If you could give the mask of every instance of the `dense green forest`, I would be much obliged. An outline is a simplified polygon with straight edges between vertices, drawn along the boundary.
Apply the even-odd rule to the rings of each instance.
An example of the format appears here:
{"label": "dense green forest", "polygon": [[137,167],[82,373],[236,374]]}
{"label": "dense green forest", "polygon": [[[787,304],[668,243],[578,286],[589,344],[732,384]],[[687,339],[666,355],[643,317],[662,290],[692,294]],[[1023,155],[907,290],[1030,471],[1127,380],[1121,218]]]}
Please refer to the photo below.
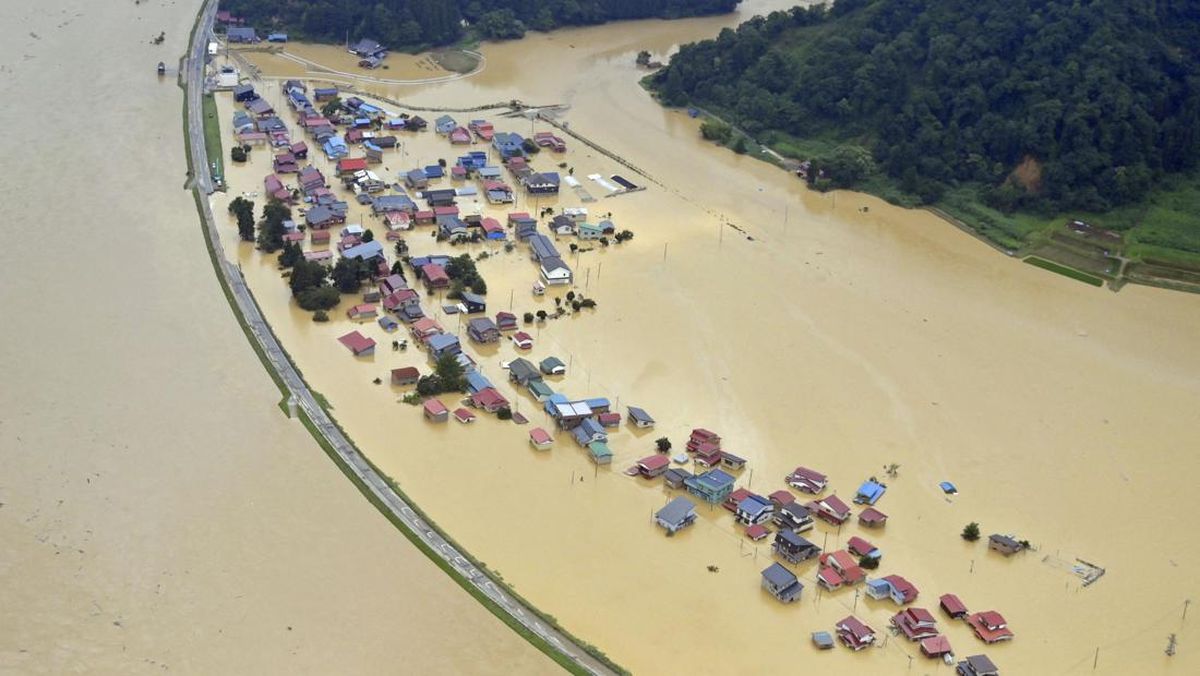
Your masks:
{"label": "dense green forest", "polygon": [[404,49],[452,43],[466,35],[467,27],[473,28],[479,37],[501,39],[520,38],[527,29],[546,31],[561,26],[598,24],[613,20],[644,18],[673,18],[731,12],[741,0],[380,0],[373,2],[358,0],[224,0],[220,6],[261,29],[285,30],[299,37],[328,42],[342,42],[368,36],[391,48]]}
{"label": "dense green forest", "polygon": [[890,195],[910,204],[931,203],[966,189],[995,211],[1049,214],[1070,211],[1101,213],[1145,199],[1166,178],[1192,171],[1200,158],[1200,3],[1195,0],[839,0],[831,7],[798,8],[753,19],[712,39],[684,46],[651,82],[666,104],[704,106],[759,140],[804,152],[824,174],[820,187],[845,187],[886,180]]}

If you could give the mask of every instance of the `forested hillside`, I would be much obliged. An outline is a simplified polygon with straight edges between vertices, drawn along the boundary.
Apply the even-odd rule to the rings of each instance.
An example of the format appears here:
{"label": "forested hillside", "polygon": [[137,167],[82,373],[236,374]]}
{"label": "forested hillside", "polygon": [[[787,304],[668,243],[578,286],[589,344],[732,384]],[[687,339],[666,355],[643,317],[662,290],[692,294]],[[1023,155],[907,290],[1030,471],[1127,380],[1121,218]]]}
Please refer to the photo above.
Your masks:
{"label": "forested hillside", "polygon": [[830,8],[795,9],[754,19],[713,39],[684,46],[652,83],[666,103],[674,105],[692,104],[709,108],[757,138],[799,148],[825,148],[812,158],[833,186],[852,186],[873,176],[887,178],[895,193],[919,203],[937,202],[948,191],[973,187],[981,200],[1002,211],[1031,210],[1044,214],[1068,210],[1102,212],[1143,199],[1162,178],[1194,169],[1200,157],[1200,3],[1193,0],[839,0]]}
{"label": "forested hillside", "polygon": [[482,37],[504,39],[521,37],[526,29],[547,30],[562,26],[597,24],[612,20],[656,17],[673,18],[731,12],[741,0],[382,0],[375,2],[360,0],[223,0],[221,6],[259,28],[287,31],[297,37],[329,42],[342,42],[349,38],[369,37],[395,49],[448,44],[465,35],[464,21]]}

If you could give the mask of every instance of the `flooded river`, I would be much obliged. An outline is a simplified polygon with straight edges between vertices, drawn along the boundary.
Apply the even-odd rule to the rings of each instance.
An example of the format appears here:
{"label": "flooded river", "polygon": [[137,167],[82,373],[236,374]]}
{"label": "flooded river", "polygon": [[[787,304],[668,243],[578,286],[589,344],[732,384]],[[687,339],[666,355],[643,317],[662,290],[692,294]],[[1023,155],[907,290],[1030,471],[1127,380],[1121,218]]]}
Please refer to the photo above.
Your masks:
{"label": "flooded river", "polygon": [[[879,507],[891,517],[884,531],[819,526],[806,536],[831,551],[853,535],[865,536],[885,552],[879,574],[903,574],[922,591],[916,606],[935,608],[938,595],[956,592],[972,610],[999,610],[1017,634],[1012,643],[984,647],[965,625],[938,617],[958,656],[986,652],[1008,673],[1192,672],[1200,668],[1195,616],[1183,622],[1186,599],[1196,599],[1200,546],[1186,538],[1185,496],[1191,492],[1200,427],[1200,297],[1132,286],[1115,295],[1010,260],[925,212],[900,210],[865,195],[810,193],[787,173],[699,141],[696,120],[657,105],[640,89],[633,55],[642,48],[662,59],[677,42],[714,34],[730,17],[665,23],[653,21],[560,31],[482,48],[487,66],[473,77],[447,83],[381,88],[378,93],[415,105],[465,107],[509,99],[570,106],[564,121],[651,175],[648,181],[569,137],[566,156],[537,156],[533,166],[547,170],[564,161],[595,197],[606,192],[587,175],[620,173],[648,189],[586,204],[637,234],[631,243],[572,255],[577,290],[598,301],[598,309],[532,327],[535,361],[554,354],[571,366],[552,386],[572,397],[601,396],[648,409],[660,422],[653,432],[613,431],[613,468],[596,470],[565,434],[549,453],[531,450],[525,428],[484,416],[473,425],[429,425],[386,384],[389,369],[410,364],[428,371],[423,351],[390,351],[391,336],[372,324],[354,326],[382,345],[370,359],[354,359],[335,339],[352,328],[341,307],[322,325],[295,308],[274,264],[245,245],[235,251],[258,300],[288,350],[359,446],[452,535],[531,601],[635,672],[765,673],[792,663],[842,673],[896,673],[950,671],[894,636],[881,649],[816,653],[807,638],[853,612],[883,634],[895,606],[844,590],[818,595],[811,562],[796,569],[807,588],[802,602],[783,607],[759,589],[759,573],[772,559],[768,545],[750,543],[725,510],[703,508],[698,526],[668,540],[650,521],[670,495],[660,484],[621,475],[664,434],[680,446],[693,426],[718,430],[729,450],[750,460],[738,483],[763,494],[782,488],[784,475],[799,464],[823,470],[843,497],[891,462],[900,467]],[[489,311],[554,309],[553,299],[529,294],[537,271],[524,252],[483,244],[453,250],[432,240],[426,228],[406,235],[413,253],[491,253],[478,267],[488,283]],[[461,154],[429,131],[404,137],[404,149],[388,152],[381,170],[390,174]],[[518,356],[508,341],[488,348],[467,347],[487,374],[535,425],[548,423],[533,399],[509,385],[497,362]],[[1014,533],[1037,549],[1008,559],[958,537],[971,520],[987,533]],[[259,149],[247,166],[228,168],[232,192],[213,201],[217,214],[240,191],[259,191],[271,158]],[[1078,558],[1106,567],[1107,575],[1087,589],[1071,569]],[[579,205],[578,197],[566,190],[559,197],[518,204],[520,211]],[[547,126],[491,116],[498,129],[526,134]],[[283,107],[277,83],[259,86],[278,109]],[[464,209],[501,216],[506,212],[467,200]],[[349,221],[384,228],[355,206]],[[436,313],[447,330],[461,332],[460,319]],[[1172,632],[1180,639],[1179,655],[1162,653]],[[937,486],[948,479],[961,493],[949,498]],[[226,94],[220,100],[223,122],[234,110]],[[743,12],[769,8],[750,1]]]}
{"label": "flooded river", "polygon": [[[199,3],[104,3],[52,0],[0,5],[0,118],[5,124],[0,210],[8,240],[0,250],[0,379],[0,673],[199,673],[513,673],[557,671],[552,663],[487,612],[406,541],[341,474],[301,426],[284,418],[276,404],[280,396],[234,320],[207,255],[194,202],[183,186],[186,172],[181,118],[182,92],[174,83],[175,60],[184,52]],[[154,76],[159,60],[168,62],[170,77]],[[162,31],[165,44],[149,44]]]}

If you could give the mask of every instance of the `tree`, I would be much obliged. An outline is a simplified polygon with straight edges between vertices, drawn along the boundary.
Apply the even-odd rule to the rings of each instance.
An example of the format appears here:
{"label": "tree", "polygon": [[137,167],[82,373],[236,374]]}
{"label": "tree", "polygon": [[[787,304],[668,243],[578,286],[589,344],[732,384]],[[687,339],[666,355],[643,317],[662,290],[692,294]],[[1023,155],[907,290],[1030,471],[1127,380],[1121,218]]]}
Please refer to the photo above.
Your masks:
{"label": "tree", "polygon": [[735,153],[742,154],[746,154],[748,147],[746,137],[743,135],[738,135],[731,148]]}
{"label": "tree", "polygon": [[436,375],[426,375],[419,378],[416,385],[416,392],[420,395],[426,397],[437,395],[444,391],[440,380]]}
{"label": "tree", "polygon": [[442,391],[465,391],[465,374],[463,366],[459,363],[457,356],[449,353],[443,353],[436,361],[434,372],[442,387]]}
{"label": "tree", "polygon": [[637,55],[635,61],[637,65],[645,67],[650,63],[651,56],[652,56],[650,52],[646,50],[640,50]]}
{"label": "tree", "polygon": [[325,310],[316,310],[313,315],[313,321],[319,323],[329,322],[329,317]]}
{"label": "tree", "polygon": [[723,121],[715,118],[708,118],[701,124],[700,129],[701,134],[704,139],[723,144],[727,143],[732,137],[733,131],[731,126]]}
{"label": "tree", "polygon": [[532,312],[525,312],[523,316],[523,321],[525,324],[529,324],[533,323],[535,316]]}
{"label": "tree", "polygon": [[330,118],[338,113],[342,109],[343,105],[342,101],[340,97],[336,97],[326,103],[321,109],[321,113],[323,117]]}
{"label": "tree", "polygon": [[574,301],[576,298],[576,293],[572,290],[571,290],[566,293],[566,297],[567,301]]}
{"label": "tree", "polygon": [[336,288],[328,286],[320,286],[316,287],[312,287],[303,291],[296,297],[299,305],[302,309],[309,310],[326,310],[331,309],[337,305],[340,301],[340,295]]}
{"label": "tree", "polygon": [[324,266],[316,262],[302,259],[294,264],[289,281],[290,288],[294,296],[298,297],[302,293],[310,289],[320,287],[326,284],[328,271]]}
{"label": "tree", "polygon": [[284,246],[279,257],[279,263],[282,267],[289,268],[294,266],[295,264],[304,259],[301,247],[295,243],[287,243]]}
{"label": "tree", "polygon": [[230,151],[231,161],[238,163],[244,163],[247,159],[247,153],[241,146],[233,146]]}
{"label": "tree", "polygon": [[671,441],[666,437],[660,437],[655,441],[655,445],[658,452],[662,453],[666,453],[670,451],[672,447]]}
{"label": "tree", "polygon": [[482,277],[477,277],[471,285],[472,292],[481,295],[485,295],[487,292],[487,286]]}
{"label": "tree", "polygon": [[859,567],[868,570],[874,570],[878,568],[880,562],[878,557],[874,557],[867,555],[863,555],[859,557],[858,562]]}
{"label": "tree", "polygon": [[362,240],[364,243],[374,241],[375,237],[373,231],[370,229],[366,229],[362,237]]}
{"label": "tree", "polygon": [[272,200],[263,207],[263,217],[259,225],[259,231],[257,241],[258,247],[265,252],[270,253],[276,251],[282,247],[285,230],[283,223],[291,218],[290,207],[277,200]]}
{"label": "tree", "polygon": [[511,420],[513,416],[511,409],[507,407],[503,407],[497,410],[497,419],[504,421]]}
{"label": "tree", "polygon": [[538,310],[536,314],[538,321],[543,322],[547,319],[547,314],[545,310]]}
{"label": "tree", "polygon": [[977,541],[980,537],[980,525],[976,522],[969,522],[964,528],[960,536],[965,540],[972,542]]}
{"label": "tree", "polygon": [[254,202],[238,195],[228,206],[229,213],[233,214],[237,220],[240,239],[244,241],[254,241],[255,237]]}
{"label": "tree", "polygon": [[359,291],[362,285],[362,281],[369,276],[369,265],[361,259],[341,257],[335,265],[330,276],[336,288],[343,293],[355,293]]}
{"label": "tree", "polygon": [[618,243],[622,243],[633,239],[634,235],[632,231],[626,229],[618,232],[614,237],[615,241]]}
{"label": "tree", "polygon": [[522,145],[522,149],[528,154],[536,154],[540,153],[540,147],[531,139],[523,139]]}

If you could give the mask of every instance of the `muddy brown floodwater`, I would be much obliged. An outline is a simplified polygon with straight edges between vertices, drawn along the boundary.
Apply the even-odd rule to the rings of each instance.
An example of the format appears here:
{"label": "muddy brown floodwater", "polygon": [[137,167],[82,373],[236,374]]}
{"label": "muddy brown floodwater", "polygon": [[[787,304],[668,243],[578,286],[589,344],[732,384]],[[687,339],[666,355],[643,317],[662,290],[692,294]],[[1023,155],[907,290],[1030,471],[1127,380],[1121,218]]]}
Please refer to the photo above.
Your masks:
{"label": "muddy brown floodwater", "polygon": [[[213,273],[191,194],[183,189],[186,171],[181,117],[182,93],[172,77],[200,3],[95,3],[76,0],[0,4],[0,119],[4,124],[0,214],[8,240],[0,250],[0,595],[0,673],[467,673],[555,672],[555,665],[490,614],[405,540],[349,483],[300,425],[287,419],[276,405],[280,395],[240,331]],[[172,69],[162,80],[153,71],[161,59]],[[149,44],[163,30],[166,44]]]}
{"label": "muddy brown floodwater", "polygon": [[[958,656],[986,652],[1008,673],[1193,673],[1200,667],[1195,615],[1184,621],[1185,600],[1197,598],[1200,545],[1186,536],[1200,434],[1200,297],[1134,286],[1112,294],[1010,260],[924,211],[904,211],[862,194],[813,194],[780,170],[699,141],[696,120],[657,105],[638,87],[634,54],[644,48],[662,59],[678,42],[710,35],[739,17],[667,22],[650,21],[562,31],[484,47],[484,72],[454,82],[378,89],[380,94],[416,105],[465,107],[509,99],[570,105],[564,121],[655,177],[648,182],[572,139],[565,157],[542,152],[532,163],[543,170],[565,162],[597,198],[606,192],[586,175],[621,173],[649,189],[586,204],[637,235],[631,243],[572,255],[577,290],[597,300],[599,308],[535,327],[534,359],[557,355],[572,366],[551,385],[571,397],[598,396],[648,409],[660,423],[651,433],[622,427],[611,435],[613,466],[596,470],[565,434],[549,452],[534,452],[525,440],[528,429],[485,416],[473,425],[430,425],[389,386],[371,384],[399,365],[429,370],[422,351],[392,352],[391,337],[371,322],[356,327],[382,344],[372,359],[353,359],[335,338],[354,327],[340,307],[321,325],[294,306],[272,258],[233,244],[233,222],[223,228],[262,307],[290,353],[363,450],[460,542],[544,610],[636,672],[758,673],[813,665],[837,673],[898,673],[950,671],[892,636],[881,649],[816,653],[807,638],[853,612],[882,633],[896,607],[843,591],[818,595],[812,563],[797,568],[808,588],[801,603],[782,607],[759,589],[759,573],[772,559],[768,546],[747,541],[726,511],[703,508],[698,526],[668,540],[651,524],[651,514],[672,496],[659,484],[621,475],[664,434],[681,446],[692,426],[718,430],[729,450],[750,460],[738,483],[764,494],[782,488],[784,474],[801,464],[826,472],[843,497],[891,462],[901,466],[879,506],[892,517],[884,531],[818,526],[808,537],[832,550],[857,533],[884,551],[880,574],[901,573],[922,590],[917,605],[933,608],[940,593],[956,592],[972,610],[1000,610],[1018,635],[1014,642],[985,648],[962,623],[940,622]],[[529,294],[537,273],[524,252],[483,244],[452,250],[431,240],[427,229],[406,234],[414,255],[442,251],[492,254],[478,265],[489,285],[489,313],[553,308],[553,299]],[[429,131],[404,137],[404,149],[389,152],[378,170],[393,179],[399,171],[461,154]],[[547,423],[533,399],[509,386],[497,362],[518,356],[506,340],[496,347],[467,347],[487,374],[535,425]],[[1032,541],[1036,549],[1008,560],[958,536],[969,521]],[[260,192],[270,155],[255,150],[248,165],[228,168],[232,192],[213,201],[218,215],[239,191]],[[1070,570],[1077,557],[1104,566],[1108,574],[1089,588]],[[579,198],[566,190],[559,197],[519,203],[520,210],[576,206]],[[528,134],[546,125],[491,116],[498,129]],[[462,332],[458,319],[425,304],[449,330]],[[466,199],[464,209],[502,216],[505,212]],[[355,205],[350,220],[385,230]],[[282,110],[277,82],[259,87]],[[1173,659],[1163,653],[1172,632],[1181,646]],[[783,4],[747,2],[742,15]],[[948,498],[937,487],[946,479],[961,491]],[[224,122],[234,109],[225,94],[219,98]],[[331,175],[331,165],[315,151],[316,164]]]}

